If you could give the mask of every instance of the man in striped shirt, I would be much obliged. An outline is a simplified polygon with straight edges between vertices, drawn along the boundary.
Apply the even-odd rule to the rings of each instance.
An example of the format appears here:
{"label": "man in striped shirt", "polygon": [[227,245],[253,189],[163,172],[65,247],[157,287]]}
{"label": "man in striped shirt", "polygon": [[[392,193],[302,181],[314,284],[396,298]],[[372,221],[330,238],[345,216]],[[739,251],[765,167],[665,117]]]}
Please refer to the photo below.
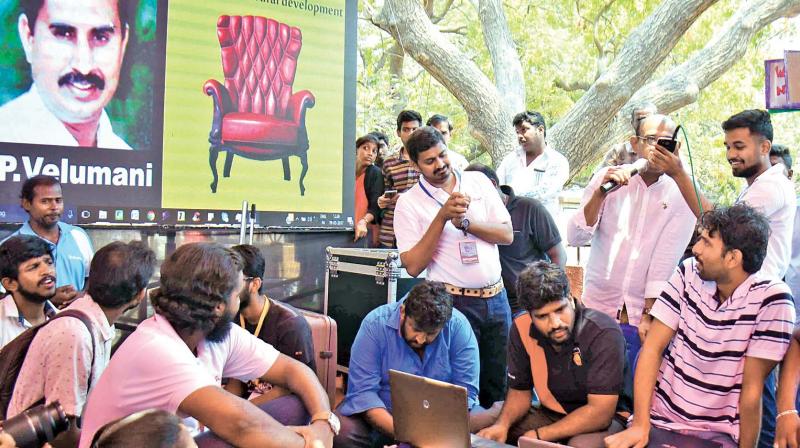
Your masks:
{"label": "man in striped shirt", "polygon": [[417,184],[420,174],[410,159],[405,146],[412,133],[423,124],[421,114],[413,110],[402,110],[397,118],[397,136],[401,139],[402,145],[399,151],[396,155],[386,158],[383,163],[382,169],[384,177],[385,193],[378,200],[378,205],[383,211],[380,228],[379,240],[382,247],[389,248],[396,248],[396,242],[394,228],[394,216],[396,203],[399,195]]}
{"label": "man in striped shirt", "polygon": [[712,210],[702,216],[700,237],[693,247],[694,256],[679,266],[651,311],[653,322],[640,354],[635,377],[633,421],[628,430],[605,439],[609,448],[645,447],[650,438],[668,439],[675,432],[717,442],[720,447],[755,447],[758,440],[761,420],[761,394],[766,377],[783,357],[788,348],[795,319],[794,304],[789,289],[783,282],[758,272],[766,256],[770,228],[766,217],[746,204],[739,203],[731,207]]}

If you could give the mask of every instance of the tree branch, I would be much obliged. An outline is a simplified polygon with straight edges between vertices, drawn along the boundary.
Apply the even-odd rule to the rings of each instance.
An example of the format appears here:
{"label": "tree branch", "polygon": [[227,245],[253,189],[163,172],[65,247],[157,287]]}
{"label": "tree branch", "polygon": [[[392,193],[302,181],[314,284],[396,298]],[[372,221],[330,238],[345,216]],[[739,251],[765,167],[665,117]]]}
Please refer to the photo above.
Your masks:
{"label": "tree branch", "polygon": [[580,91],[584,91],[588,90],[591,86],[591,82],[581,81],[575,80],[571,81],[567,81],[559,78],[554,80],[554,84],[556,87],[568,92]]}
{"label": "tree branch", "polygon": [[454,2],[454,0],[447,0],[444,7],[441,12],[441,13],[437,15],[435,14],[431,18],[432,23],[437,24],[442,20],[443,20],[447,13],[448,13]]}
{"label": "tree branch", "polygon": [[564,117],[553,126],[549,139],[552,146],[565,152],[571,166],[576,167],[591,159],[598,130],[603,130],[609,125],[619,110],[647,81],[658,66],[671,51],[683,35],[702,13],[718,0],[664,0],[638,27],[631,32],[622,48],[609,68],[576,103]]}
{"label": "tree branch", "polygon": [[501,0],[479,0],[478,11],[482,27],[484,42],[490,55],[495,76],[495,85],[509,111],[515,113],[526,109],[526,91],[521,62],[506,19]]}
{"label": "tree branch", "polygon": [[442,28],[441,27],[440,32],[448,34],[458,34],[463,36],[467,36],[467,27],[463,25],[455,28]]}
{"label": "tree branch", "polygon": [[379,14],[373,16],[373,23],[391,35],[403,50],[423,67],[463,105],[469,119],[473,135],[481,144],[490,149],[493,161],[498,159],[518,146],[513,131],[510,131],[511,114],[503,103],[496,87],[471,60],[449,41],[429,20],[418,0],[386,0]]}
{"label": "tree branch", "polygon": [[[655,103],[661,113],[667,114],[698,100],[700,91],[712,83],[744,57],[749,43],[756,33],[779,18],[800,14],[800,0],[765,0],[753,1],[743,0],[742,8],[721,27],[725,32],[717,35],[684,63],[672,69],[659,79],[650,82],[638,90],[617,114],[613,122],[607,129],[603,136],[587,149],[595,154],[610,144],[620,141],[631,133],[629,121],[630,113],[634,106],[647,101]],[[585,164],[573,164],[571,168],[571,175],[576,174]],[[592,158],[586,158],[587,163]]]}

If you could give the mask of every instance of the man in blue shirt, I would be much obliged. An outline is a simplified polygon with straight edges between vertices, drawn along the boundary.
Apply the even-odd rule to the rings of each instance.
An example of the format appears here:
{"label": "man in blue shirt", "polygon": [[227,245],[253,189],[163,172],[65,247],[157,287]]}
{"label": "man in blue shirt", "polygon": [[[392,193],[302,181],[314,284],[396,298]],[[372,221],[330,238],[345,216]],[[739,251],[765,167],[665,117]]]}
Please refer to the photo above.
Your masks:
{"label": "man in blue shirt", "polygon": [[51,300],[56,306],[63,307],[72,302],[83,289],[89,273],[89,266],[94,253],[91,241],[83,229],[59,221],[64,208],[60,182],[55,177],[43,175],[38,175],[29,179],[23,184],[20,195],[21,205],[29,215],[29,220],[10,236],[23,235],[37,236],[49,244],[53,254],[56,270],[56,293]]}
{"label": "man in blue shirt", "polygon": [[377,308],[366,316],[352,346],[347,393],[344,401],[336,412],[341,422],[341,429],[333,444],[338,447],[369,447],[392,443],[394,430],[389,379],[389,368],[466,387],[468,395],[468,406],[471,410],[477,402],[480,367],[477,341],[466,317],[453,307],[453,301],[442,282],[425,281],[416,285],[404,300]]}

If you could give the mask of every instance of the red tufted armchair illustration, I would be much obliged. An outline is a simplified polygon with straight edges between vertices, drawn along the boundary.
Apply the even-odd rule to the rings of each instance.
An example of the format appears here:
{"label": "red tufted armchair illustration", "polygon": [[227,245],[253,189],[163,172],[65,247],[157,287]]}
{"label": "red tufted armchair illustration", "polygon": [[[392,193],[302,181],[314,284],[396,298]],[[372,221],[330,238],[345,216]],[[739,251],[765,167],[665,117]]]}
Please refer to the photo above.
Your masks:
{"label": "red tufted armchair illustration", "polygon": [[309,144],[305,121],[306,109],[315,106],[315,97],[307,90],[291,93],[302,43],[301,30],[263,17],[222,15],[217,22],[217,34],[221,49],[224,84],[211,78],[203,86],[204,93],[212,97],[214,110],[209,139],[209,162],[213,177],[211,185],[212,194],[216,192],[218,181],[216,162],[220,151],[226,152],[223,176],[229,178],[234,155],[257,160],[282,160],[285,181],[291,179],[289,156],[299,156],[302,168],[299,181],[301,196],[305,193],[304,179],[308,170],[307,155]]}

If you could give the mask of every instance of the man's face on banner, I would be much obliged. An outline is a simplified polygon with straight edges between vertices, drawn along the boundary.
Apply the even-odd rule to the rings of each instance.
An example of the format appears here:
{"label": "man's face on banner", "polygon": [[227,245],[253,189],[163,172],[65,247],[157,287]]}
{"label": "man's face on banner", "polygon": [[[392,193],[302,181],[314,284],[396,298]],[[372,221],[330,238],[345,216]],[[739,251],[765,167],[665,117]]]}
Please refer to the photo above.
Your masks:
{"label": "man's face on banner", "polygon": [[31,64],[32,77],[39,93],[48,109],[64,123],[83,123],[97,120],[117,89],[128,33],[121,24],[118,12],[118,0],[46,0],[39,12],[33,29],[29,28],[31,22],[24,14],[20,16],[18,26],[27,61]]}

